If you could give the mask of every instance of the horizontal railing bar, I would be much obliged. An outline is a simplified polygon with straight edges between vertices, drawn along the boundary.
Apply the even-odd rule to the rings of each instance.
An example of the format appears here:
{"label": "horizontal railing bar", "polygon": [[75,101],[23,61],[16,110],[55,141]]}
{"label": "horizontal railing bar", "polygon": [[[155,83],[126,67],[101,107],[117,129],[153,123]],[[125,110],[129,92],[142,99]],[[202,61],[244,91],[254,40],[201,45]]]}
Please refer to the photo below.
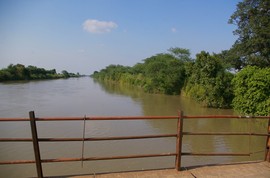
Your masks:
{"label": "horizontal railing bar", "polygon": [[200,115],[188,116],[187,115],[182,117],[185,119],[229,119],[227,118],[236,119],[240,119],[238,118],[244,119],[248,119],[252,118],[257,119],[270,119],[270,116],[244,116],[228,115],[208,115],[198,116]]}
{"label": "horizontal railing bar", "polygon": [[244,132],[246,133],[242,132],[241,133],[239,132],[184,132],[181,134],[186,135],[230,135],[234,136],[235,134],[235,136],[240,135],[244,136],[245,135],[260,136],[270,136],[270,134],[262,133],[252,133]]}
{"label": "horizontal railing bar", "polygon": [[122,159],[140,158],[155,157],[173,156],[175,156],[178,154],[174,153],[163,153],[161,154],[150,154],[138,155],[120,156],[102,157],[98,157],[80,158],[66,158],[48,159],[44,159],[42,161],[41,159],[42,163],[59,162],[63,162],[80,161],[94,161],[105,160]]}
{"label": "horizontal railing bar", "polygon": [[[177,137],[177,134],[165,134],[161,135],[150,135],[134,136],[114,137],[101,137],[81,138],[39,138],[38,141],[43,142],[48,142],[67,141],[101,141],[120,140],[139,139],[143,139],[160,138]],[[258,133],[235,133],[217,132],[213,133],[199,132],[183,132],[183,135],[230,135],[235,136],[239,135],[246,136],[244,135],[261,136],[270,136],[270,134]],[[0,138],[0,142],[32,142],[32,138]]]}
{"label": "horizontal railing bar", "polygon": [[[162,153],[160,154],[153,154],[135,155],[120,156],[102,157],[97,157],[79,158],[66,158],[48,159],[42,159],[41,162],[43,163],[60,162],[65,162],[82,161],[94,161],[105,160],[122,159],[142,158],[153,157],[158,157],[171,156],[175,156],[178,154],[174,153]],[[11,164],[24,164],[35,163],[35,161],[33,160],[17,160],[13,161],[0,161],[0,165]]]}
{"label": "horizontal railing bar", "polygon": [[[42,162],[43,163],[60,162],[64,162],[83,161],[95,161],[104,160],[123,159],[141,158],[152,157],[156,157],[171,156],[175,156],[178,154],[174,153],[164,153],[160,154],[151,154],[139,155],[119,156],[103,157],[99,157],[79,158],[65,158],[49,159],[45,159],[41,160]],[[248,153],[198,153],[186,152],[182,152],[182,154],[180,155],[187,156],[249,156],[252,154]],[[0,161],[0,165],[9,164],[22,164],[35,163],[35,161],[33,160],[17,160],[13,161]]]}
{"label": "horizontal railing bar", "polygon": [[[42,118],[36,118],[36,121],[73,121],[92,120],[136,120],[155,119],[178,119],[178,116],[90,116],[85,118],[83,117],[62,117]],[[240,119],[238,118],[247,119],[251,118],[258,119],[270,119],[270,116],[245,116],[225,115],[209,115],[205,116],[183,116],[184,119]],[[30,121],[29,118],[0,118],[0,121],[8,122],[21,121]]]}
{"label": "horizontal railing bar", "polygon": [[250,153],[198,153],[186,152],[182,152],[181,155],[186,156],[249,156],[252,154]]}
{"label": "horizontal railing bar", "polygon": [[35,160],[15,160],[13,161],[0,161],[0,165],[15,164],[30,164],[35,163]]}
{"label": "horizontal railing bar", "polygon": [[[66,141],[102,141],[117,140],[121,140],[138,139],[142,139],[159,138],[164,138],[173,137],[177,137],[177,134],[165,134],[161,135],[149,135],[135,136],[131,136],[113,137],[100,137],[82,138],[39,138],[38,141],[43,142],[49,142]],[[33,141],[32,138],[0,138],[0,142],[29,142]]]}
{"label": "horizontal railing bar", "polygon": [[32,138],[0,138],[0,142],[32,142]]}
{"label": "horizontal railing bar", "polygon": [[117,140],[121,140],[138,139],[142,139],[159,138],[176,137],[177,137],[177,134],[165,134],[163,135],[154,135],[136,136],[132,136],[114,137],[101,137],[83,138],[39,138],[39,141],[42,142],[46,142],[63,141],[102,141]]}
{"label": "horizontal railing bar", "polygon": [[11,122],[24,121],[30,121],[30,119],[28,118],[0,118],[0,121],[7,122]]}
{"label": "horizontal railing bar", "polygon": [[89,120],[137,120],[152,119],[165,119],[163,120],[170,119],[178,119],[178,116],[118,116],[108,117],[104,116],[106,117],[89,117]]}
{"label": "horizontal railing bar", "polygon": [[[177,116],[107,116],[109,117],[103,116],[93,116],[89,117],[85,117],[87,118],[81,117],[61,117],[43,118],[35,118],[36,121],[73,121],[90,120],[136,120],[153,119],[176,119],[179,117]],[[0,121],[10,122],[17,121],[31,121],[27,118],[0,118]]]}
{"label": "horizontal railing bar", "polygon": [[53,118],[37,118],[34,120],[39,121],[80,121],[89,120],[89,118],[85,117],[87,118],[81,117],[57,117]]}
{"label": "horizontal railing bar", "polygon": [[176,119],[179,117],[177,116],[106,116],[92,116],[90,117],[64,117],[46,118],[36,118],[36,121],[61,121],[65,120],[69,121],[84,120],[139,120],[156,119]]}

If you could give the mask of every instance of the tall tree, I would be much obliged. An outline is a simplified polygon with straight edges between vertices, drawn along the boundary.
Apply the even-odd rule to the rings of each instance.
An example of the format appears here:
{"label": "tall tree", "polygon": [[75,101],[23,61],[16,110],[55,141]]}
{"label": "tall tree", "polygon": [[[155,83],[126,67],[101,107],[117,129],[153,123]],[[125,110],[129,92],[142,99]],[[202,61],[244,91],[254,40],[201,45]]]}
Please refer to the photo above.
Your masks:
{"label": "tall tree", "polygon": [[70,75],[65,69],[64,71],[63,69],[62,74],[64,78],[69,78],[70,76]]}
{"label": "tall tree", "polygon": [[234,31],[234,35],[238,35],[238,38],[230,50],[230,57],[236,69],[240,69],[248,65],[253,65],[261,67],[270,67],[270,0],[243,0],[243,2],[238,3],[236,12],[234,12],[229,20],[229,23],[237,25],[239,27]]}
{"label": "tall tree", "polygon": [[217,55],[211,55],[207,52],[203,51],[196,55],[196,59],[193,65],[189,66],[191,71],[189,74],[184,90],[187,95],[199,102],[208,107],[223,108],[229,108],[233,97],[232,94],[231,80],[233,75],[225,70],[224,66],[222,66],[221,58]]}
{"label": "tall tree", "polygon": [[190,56],[191,54],[189,49],[182,48],[176,47],[172,48],[171,48],[168,50],[172,56],[173,55],[176,58],[184,62],[188,62],[192,61],[192,58]]}

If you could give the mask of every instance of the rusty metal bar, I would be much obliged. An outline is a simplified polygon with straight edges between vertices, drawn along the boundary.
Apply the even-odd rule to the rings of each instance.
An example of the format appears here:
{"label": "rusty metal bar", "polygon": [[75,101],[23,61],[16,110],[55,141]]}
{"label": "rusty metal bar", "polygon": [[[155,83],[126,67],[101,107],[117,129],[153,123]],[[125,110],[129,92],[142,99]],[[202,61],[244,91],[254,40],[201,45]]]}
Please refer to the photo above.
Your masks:
{"label": "rusty metal bar", "polygon": [[43,163],[59,162],[63,162],[80,161],[96,161],[105,160],[122,159],[139,158],[156,157],[173,156],[178,155],[175,153],[163,153],[161,154],[152,154],[136,155],[120,156],[102,157],[98,157],[80,158],[66,158],[48,159],[43,159],[42,162]]}
{"label": "rusty metal bar", "polygon": [[[100,137],[82,138],[39,138],[38,141],[41,142],[50,142],[67,141],[102,141],[119,140],[139,139],[143,139],[158,138],[175,137],[177,137],[177,134],[165,134],[161,135],[151,135],[135,136],[131,136],[113,137]],[[0,142],[31,142],[33,141],[32,138],[0,138]]]}
{"label": "rusty metal bar", "polygon": [[[177,137],[177,134],[164,134],[162,135],[149,135],[137,136],[133,136],[113,137],[101,137],[81,138],[39,138],[38,141],[41,142],[48,142],[67,141],[101,141],[120,140],[139,139],[161,138],[172,137]],[[232,133],[220,132],[211,133],[205,132],[182,132],[182,135],[230,135],[234,136],[241,135],[246,136],[244,135],[261,136],[270,136],[270,132],[269,134],[259,133],[246,133],[230,132]],[[0,142],[31,142],[33,141],[32,138],[0,138]]]}
{"label": "rusty metal bar", "polygon": [[186,135],[228,135],[235,136],[239,135],[243,136],[247,135],[258,136],[269,136],[270,134],[260,133],[255,133],[239,132],[184,132],[181,134]]}
{"label": "rusty metal bar", "polygon": [[176,150],[177,156],[176,154],[175,165],[175,169],[178,171],[182,170],[181,169],[181,163],[182,147],[182,141],[183,133],[182,135],[183,129],[183,111],[180,111],[178,114],[179,119],[178,117],[177,128],[177,135]]}
{"label": "rusty metal bar", "polygon": [[[117,156],[103,157],[99,157],[79,158],[67,158],[47,159],[42,159],[41,162],[43,163],[62,162],[84,161],[97,161],[104,160],[123,159],[139,158],[156,157],[172,156],[176,156],[179,154],[175,153],[163,153],[161,154],[151,154],[137,155]],[[180,155],[187,156],[248,156],[251,154],[249,153],[194,153],[182,152],[182,154]],[[35,163],[35,161],[33,160],[16,160],[14,161],[2,161],[1,160],[0,165],[9,164],[24,164]]]}
{"label": "rusty metal bar", "polygon": [[11,122],[24,121],[30,121],[29,118],[0,118],[0,121],[7,122]]}
{"label": "rusty metal bar", "polygon": [[[176,119],[179,117],[175,116],[104,116],[106,117],[98,116],[92,116],[90,117],[85,117],[85,121],[86,120],[140,120],[157,119]],[[78,117],[57,117],[53,118],[36,118],[36,121],[70,121],[83,121],[84,119],[84,118]]]}
{"label": "rusty metal bar", "polygon": [[[156,157],[172,156],[176,156],[178,154],[174,153],[163,153],[159,154],[152,154],[134,155],[120,156],[102,157],[97,157],[79,158],[66,158],[48,159],[42,159],[41,162],[44,163],[60,162],[64,162],[81,161],[95,161],[104,160],[121,159],[139,158]],[[0,161],[0,165],[9,164],[22,164],[35,163],[35,161],[33,160],[17,160],[13,161]]]}
{"label": "rusty metal bar", "polygon": [[[36,121],[83,121],[84,119],[85,118],[77,117],[56,117],[54,118],[36,118]],[[88,120],[88,118],[85,119]]]}
{"label": "rusty metal bar", "polygon": [[186,152],[182,152],[182,155],[187,156],[249,156],[252,154],[250,153],[198,153]]}
{"label": "rusty metal bar", "polygon": [[38,140],[37,130],[36,126],[35,117],[34,111],[30,111],[29,113],[31,129],[32,137],[33,141],[33,145],[35,156],[35,160],[37,172],[37,174],[39,178],[43,178],[43,175],[41,161],[40,152]]}
{"label": "rusty metal bar", "polygon": [[100,137],[82,138],[39,138],[39,141],[42,142],[49,142],[66,141],[102,141],[119,140],[124,140],[137,139],[141,139],[158,138],[175,137],[178,135],[174,134],[165,134],[163,135],[154,135],[136,136],[131,136],[113,137]]}
{"label": "rusty metal bar", "polygon": [[0,142],[32,142],[33,141],[32,138],[0,138]]}
{"label": "rusty metal bar", "polygon": [[[106,117],[98,116],[89,116],[91,117],[86,117],[86,120],[136,120],[155,119],[178,119],[178,116],[104,116]],[[183,116],[184,119],[240,119],[238,118],[247,119],[251,118],[258,119],[270,119],[270,116],[244,116],[226,115],[208,115],[204,116]],[[37,121],[80,121],[84,120],[84,118],[78,117],[53,117],[49,118],[38,118],[34,119]],[[2,121],[6,122],[23,121],[29,121],[29,119],[27,118],[0,118],[0,122]]]}
{"label": "rusty metal bar", "polygon": [[[164,134],[162,135],[148,135],[136,136],[132,136],[112,137],[101,137],[81,138],[39,138],[38,141],[41,142],[53,142],[64,141],[62,142],[68,141],[72,141],[70,142],[77,141],[101,141],[120,140],[139,139],[143,139],[160,138],[173,137],[177,137],[177,134]],[[230,135],[234,136],[241,135],[246,136],[244,135],[263,136],[270,136],[270,132],[269,134],[259,133],[241,133],[235,132],[230,133],[222,132],[209,133],[205,132],[182,132],[182,135]],[[0,142],[31,142],[33,141],[32,138],[0,138]]]}
{"label": "rusty metal bar", "polygon": [[[103,116],[89,116],[91,117],[86,117],[85,120],[140,120],[157,119],[176,119],[179,117],[175,116]],[[36,121],[83,121],[84,119],[85,118],[77,117],[49,117],[47,118],[35,118]],[[0,118],[0,123],[1,121],[5,122],[24,121],[29,121],[29,119],[27,118]]]}
{"label": "rusty metal bar", "polygon": [[269,119],[270,117],[270,116],[243,116],[227,115],[207,115],[201,116],[197,115],[195,116],[183,116],[185,120],[186,119],[240,119],[238,118],[244,119],[248,119],[252,118],[257,119]]}
{"label": "rusty metal bar", "polygon": [[13,161],[0,161],[0,165],[15,164],[30,164],[35,163],[35,160],[15,160]]}
{"label": "rusty metal bar", "polygon": [[[270,136],[268,135],[267,139],[266,140],[265,155],[265,161],[266,161],[270,162]],[[270,120],[269,118],[268,123],[267,130],[268,134],[270,134]]]}

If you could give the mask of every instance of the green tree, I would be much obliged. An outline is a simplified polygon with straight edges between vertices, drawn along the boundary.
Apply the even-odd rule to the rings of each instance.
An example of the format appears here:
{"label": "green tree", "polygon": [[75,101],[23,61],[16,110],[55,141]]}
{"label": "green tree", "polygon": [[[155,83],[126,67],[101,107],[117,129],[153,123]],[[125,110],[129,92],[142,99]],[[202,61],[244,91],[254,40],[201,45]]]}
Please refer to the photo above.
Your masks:
{"label": "green tree", "polygon": [[168,50],[172,56],[173,55],[176,58],[182,61],[183,62],[188,62],[192,61],[191,57],[190,56],[191,54],[189,49],[182,48],[176,47],[172,48],[171,48]]}
{"label": "green tree", "polygon": [[[143,88],[147,92],[152,93],[175,94],[179,94],[183,86],[185,79],[185,75],[184,60],[188,60],[190,54],[188,50],[178,51],[178,52],[174,51],[175,54],[170,53],[158,54],[145,59],[142,63],[138,63],[132,67],[128,67],[119,65],[110,65],[103,69],[98,72],[96,70],[91,76],[97,79],[113,81],[135,85]],[[181,50],[183,49],[177,48],[177,49]],[[176,50],[176,48],[172,49]]]}
{"label": "green tree", "polygon": [[70,75],[65,69],[64,71],[63,69],[62,74],[64,78],[69,78],[70,76]]}
{"label": "green tree", "polygon": [[26,69],[24,65],[20,64],[15,64],[17,65],[10,64],[7,68],[2,70],[2,74],[3,72],[7,78],[3,80],[20,80],[29,79],[29,73],[27,69]]}
{"label": "green tree", "polygon": [[144,73],[146,77],[145,83],[144,87],[146,91],[153,93],[175,94],[179,94],[183,86],[185,79],[184,63],[181,61],[175,58],[173,55],[169,54],[158,54],[156,55],[151,57],[144,60]]}
{"label": "green tree", "polygon": [[30,65],[27,67],[21,64],[17,64],[15,65],[11,64],[6,68],[4,68],[0,70],[0,81],[17,80],[26,80],[45,79],[54,79],[61,78],[66,77],[64,78],[73,77],[79,77],[80,75],[73,74],[66,71],[62,71],[64,72],[61,74],[57,74],[55,69],[49,70],[47,70],[43,68],[39,68],[35,66]]}
{"label": "green tree", "polygon": [[221,59],[216,55],[211,55],[203,50],[202,52],[196,55],[196,59],[193,65],[189,66],[190,70],[184,90],[187,95],[199,102],[208,107],[223,108],[229,108],[233,97],[232,93],[231,80],[233,76],[231,73],[227,72],[222,64]]}
{"label": "green tree", "polygon": [[270,68],[265,68],[261,69],[255,66],[249,66],[247,67],[246,67],[238,73],[235,77],[232,82],[234,87],[234,94],[235,96],[233,100],[233,105],[234,109],[244,114],[261,115],[268,115],[270,112]]}
{"label": "green tree", "polygon": [[270,0],[243,0],[243,2],[238,3],[236,12],[234,12],[229,20],[229,23],[237,25],[239,27],[233,33],[238,36],[238,38],[230,50],[230,60],[234,65],[236,69],[240,69],[248,65],[255,65],[261,67],[265,67],[270,66]]}
{"label": "green tree", "polygon": [[4,69],[0,70],[0,81],[4,81],[11,80],[12,79],[12,75],[7,69]]}

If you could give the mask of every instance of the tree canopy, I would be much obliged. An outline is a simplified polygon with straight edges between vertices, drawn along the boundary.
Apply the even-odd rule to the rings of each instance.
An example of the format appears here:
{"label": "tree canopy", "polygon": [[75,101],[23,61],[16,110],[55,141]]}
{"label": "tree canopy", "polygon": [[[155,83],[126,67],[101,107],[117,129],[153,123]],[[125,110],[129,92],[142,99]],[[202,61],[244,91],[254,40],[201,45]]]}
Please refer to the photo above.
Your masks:
{"label": "tree canopy", "polygon": [[185,78],[184,61],[191,60],[189,50],[181,48],[171,48],[168,53],[163,53],[152,56],[143,60],[143,63],[138,63],[132,67],[127,67],[119,65],[110,65],[104,69],[99,72],[94,72],[92,77],[99,79],[116,81],[124,83],[132,84],[143,88],[147,92],[153,93],[174,94],[179,94],[184,84]]}
{"label": "tree canopy", "polygon": [[30,65],[26,67],[24,65],[20,64],[16,64],[16,65],[11,64],[6,68],[4,68],[0,70],[0,83],[1,81],[18,80],[26,80],[45,79],[51,79],[64,78],[73,77],[77,77],[81,76],[79,74],[69,73],[66,71],[61,74],[57,74],[55,69],[49,70],[47,70],[43,68],[39,68],[35,66]]}
{"label": "tree canopy", "polygon": [[191,65],[189,69],[190,76],[186,80],[186,85],[184,89],[187,95],[199,102],[208,107],[223,108],[229,108],[233,97],[232,93],[231,81],[234,75],[225,70],[224,66],[222,64],[221,60],[218,55],[211,55],[203,50],[202,52],[196,55],[196,59],[192,66]]}
{"label": "tree canopy", "polygon": [[230,50],[229,57],[232,63],[236,69],[241,69],[245,66],[250,65],[261,67],[270,67],[270,0],[244,0],[243,2],[239,2],[237,6],[237,10],[234,12],[229,20],[229,23],[237,25],[238,28],[233,33],[238,36],[238,38]]}
{"label": "tree canopy", "polygon": [[99,72],[94,72],[92,77],[103,80],[108,80],[135,85],[143,88],[147,92],[151,93],[174,94],[179,95],[183,89],[190,97],[191,97],[209,107],[226,108],[230,107],[232,98],[232,88],[230,84],[233,74],[227,72],[222,63],[221,58],[217,55],[211,55],[208,53],[203,51],[197,55],[195,61],[190,56],[189,50],[182,48],[170,48],[168,53],[163,53],[152,56],[143,60],[143,63],[138,63],[132,67],[127,67],[119,65],[110,65]]}

